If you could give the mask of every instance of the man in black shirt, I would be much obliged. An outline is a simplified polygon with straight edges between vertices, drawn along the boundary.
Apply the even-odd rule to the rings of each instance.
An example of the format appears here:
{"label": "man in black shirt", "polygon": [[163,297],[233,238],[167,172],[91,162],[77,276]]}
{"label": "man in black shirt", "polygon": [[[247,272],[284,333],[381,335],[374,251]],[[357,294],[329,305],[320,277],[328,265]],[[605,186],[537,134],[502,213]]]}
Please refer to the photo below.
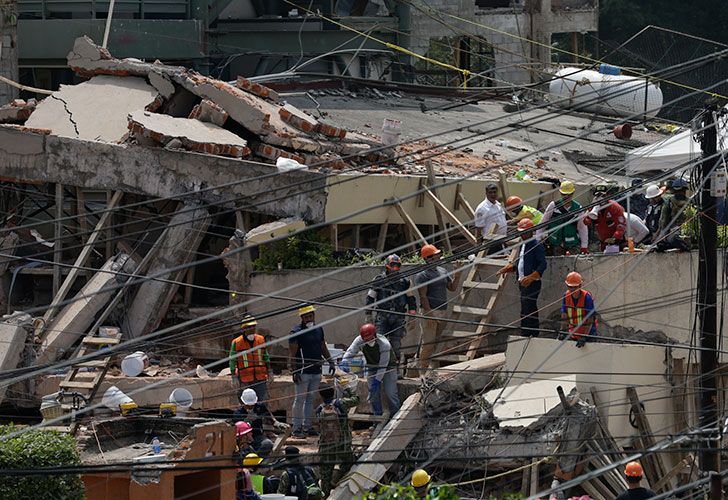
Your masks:
{"label": "man in black shirt", "polygon": [[253,389],[247,388],[242,392],[241,399],[243,405],[236,410],[233,415],[233,421],[243,421],[249,423],[252,428],[252,446],[258,455],[265,458],[269,455],[273,448],[273,443],[265,434],[263,430],[264,419],[268,424],[272,424],[276,430],[283,431],[287,429],[288,425],[277,420],[270,411],[266,404],[258,402],[257,395]]}
{"label": "man in black shirt", "polygon": [[628,490],[619,495],[616,500],[639,500],[651,498],[656,496],[656,493],[640,486],[643,475],[643,470],[639,462],[634,461],[628,463],[625,468],[624,474],[628,485]]}

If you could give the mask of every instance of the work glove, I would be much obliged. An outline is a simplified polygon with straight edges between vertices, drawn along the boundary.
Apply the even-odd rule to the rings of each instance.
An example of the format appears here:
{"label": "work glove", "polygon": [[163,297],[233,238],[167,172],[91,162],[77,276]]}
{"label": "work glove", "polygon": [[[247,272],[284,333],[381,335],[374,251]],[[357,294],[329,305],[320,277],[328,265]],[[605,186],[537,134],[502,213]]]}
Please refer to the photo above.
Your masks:
{"label": "work glove", "polygon": [[369,388],[369,392],[372,393],[376,392],[381,384],[381,381],[376,378],[372,378],[370,382]]}
{"label": "work glove", "polygon": [[408,310],[407,313],[409,315],[413,316],[417,314],[417,311],[413,309],[412,310]]}
{"label": "work glove", "polygon": [[555,332],[558,340],[562,341],[563,340],[566,338],[566,334],[562,331],[557,329]]}
{"label": "work glove", "polygon": [[604,241],[605,244],[609,245],[613,245],[616,243],[616,239],[613,237],[609,237],[611,238],[606,238]]}
{"label": "work glove", "polygon": [[530,286],[534,281],[540,280],[541,276],[539,272],[535,271],[530,274],[522,278],[520,282],[521,286],[526,287]]}
{"label": "work glove", "polygon": [[498,274],[504,274],[515,271],[514,270],[514,268],[513,264],[509,263],[498,270]]}
{"label": "work glove", "polygon": [[329,370],[328,375],[333,376],[336,370],[336,366],[334,362],[333,361],[329,361]]}
{"label": "work glove", "polygon": [[285,423],[279,421],[275,421],[273,424],[274,429],[278,431],[285,431],[289,429],[289,425]]}
{"label": "work glove", "polygon": [[238,378],[236,373],[231,373],[231,384],[234,388],[235,387],[238,385]]}
{"label": "work glove", "polygon": [[294,384],[299,384],[301,381],[301,376],[300,372],[294,372],[292,375],[292,377]]}
{"label": "work glove", "polygon": [[584,247],[581,247],[580,249],[580,253],[585,255],[588,254],[589,254],[589,252],[588,248]]}
{"label": "work glove", "polygon": [[584,347],[586,343],[586,339],[582,338],[580,338],[576,343],[576,347],[579,348],[580,348]]}
{"label": "work glove", "polygon": [[350,366],[348,362],[349,361],[344,360],[343,359],[339,365],[339,368],[343,371],[347,373],[350,373]]}

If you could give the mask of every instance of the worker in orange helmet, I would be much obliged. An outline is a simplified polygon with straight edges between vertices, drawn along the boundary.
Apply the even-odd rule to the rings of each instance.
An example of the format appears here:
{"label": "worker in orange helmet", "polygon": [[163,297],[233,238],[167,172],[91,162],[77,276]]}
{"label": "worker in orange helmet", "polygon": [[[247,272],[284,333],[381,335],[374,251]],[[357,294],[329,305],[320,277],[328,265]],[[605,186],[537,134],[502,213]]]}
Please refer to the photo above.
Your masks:
{"label": "worker in orange helmet", "polygon": [[541,290],[541,278],[547,267],[544,247],[538,238],[533,237],[534,222],[529,219],[523,219],[518,222],[517,228],[522,239],[517,262],[508,264],[499,270],[499,275],[515,271],[519,286],[521,305],[521,335],[527,337],[534,337],[539,335],[540,331],[537,300]]}
{"label": "worker in orange helmet", "polygon": [[427,265],[425,269],[417,274],[414,281],[419,293],[422,313],[427,318],[421,330],[420,345],[418,356],[418,362],[420,369],[420,375],[429,368],[430,358],[436,350],[441,339],[445,324],[443,320],[447,317],[448,291],[452,292],[456,291],[460,277],[459,271],[452,276],[444,267],[436,265],[441,258],[441,251],[431,244],[423,245],[420,253]]}
{"label": "worker in orange helmet", "polygon": [[627,464],[624,472],[626,480],[628,484],[628,490],[627,490],[619,495],[616,500],[638,500],[651,498],[656,496],[656,493],[651,490],[640,486],[641,481],[644,474],[642,467],[639,462],[633,461]]}
{"label": "worker in orange helmet", "polygon": [[524,204],[522,199],[518,196],[510,196],[506,199],[505,206],[505,210],[511,219],[516,223],[523,219],[529,219],[536,225],[540,223],[543,217],[543,213],[535,208]]}
{"label": "worker in orange helmet", "polygon": [[592,295],[586,290],[582,289],[582,277],[579,273],[574,271],[567,274],[565,282],[568,288],[563,297],[561,308],[561,329],[559,335],[559,339],[563,339],[565,336],[564,332],[568,331],[571,339],[576,341],[576,347],[580,348],[583,347],[589,338],[593,339],[597,334],[597,323],[596,312]]}

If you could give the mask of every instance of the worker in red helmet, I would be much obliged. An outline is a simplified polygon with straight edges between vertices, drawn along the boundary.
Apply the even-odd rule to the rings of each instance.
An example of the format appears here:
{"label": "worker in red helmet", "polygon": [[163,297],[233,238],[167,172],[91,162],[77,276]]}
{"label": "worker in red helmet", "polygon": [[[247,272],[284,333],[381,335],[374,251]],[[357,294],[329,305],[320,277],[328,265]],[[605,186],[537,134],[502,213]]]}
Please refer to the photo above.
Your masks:
{"label": "worker in red helmet", "polygon": [[586,226],[594,226],[597,235],[601,244],[601,250],[604,251],[607,246],[616,246],[623,247],[625,244],[625,234],[627,226],[627,219],[623,208],[615,200],[606,200],[602,199],[600,205],[596,206],[581,219]]}
{"label": "worker in red helmet", "polygon": [[651,498],[657,496],[655,492],[646,488],[639,486],[644,475],[642,467],[639,462],[635,461],[627,463],[624,473],[629,489],[619,495],[616,500],[639,500]]}
{"label": "worker in red helmet", "polygon": [[422,314],[427,318],[422,328],[419,345],[418,362],[421,376],[429,368],[430,360],[433,353],[437,351],[446,324],[444,320],[448,315],[448,291],[452,292],[456,291],[460,277],[459,271],[452,276],[443,266],[438,266],[437,262],[441,259],[441,252],[433,245],[429,244],[423,246],[421,250],[421,256],[426,262],[426,268],[415,276],[414,280],[418,290]]}
{"label": "worker in red helmet", "polygon": [[[565,282],[568,288],[562,299],[561,312],[561,332],[569,332],[571,340],[575,340],[578,348],[582,348],[589,339],[593,340],[597,333],[597,320],[593,297],[587,290],[582,289],[582,277],[579,273],[574,271],[567,274]],[[559,339],[565,338],[565,333],[559,333]]]}
{"label": "worker in red helmet", "polygon": [[374,415],[383,415],[382,397],[381,393],[383,388],[384,396],[387,400],[390,416],[394,415],[400,408],[397,386],[397,361],[389,342],[383,335],[378,335],[374,324],[366,323],[360,327],[360,332],[343,355],[340,367],[345,373],[349,371],[350,361],[361,352],[364,356],[366,362],[369,393],[369,399]]}
{"label": "worker in red helmet", "polygon": [[499,270],[500,274],[515,272],[519,286],[521,305],[521,335],[527,337],[534,337],[539,335],[540,329],[537,300],[541,290],[541,279],[546,269],[547,265],[544,246],[534,235],[534,223],[529,219],[523,219],[518,222],[517,228],[522,238],[517,262],[508,264]]}

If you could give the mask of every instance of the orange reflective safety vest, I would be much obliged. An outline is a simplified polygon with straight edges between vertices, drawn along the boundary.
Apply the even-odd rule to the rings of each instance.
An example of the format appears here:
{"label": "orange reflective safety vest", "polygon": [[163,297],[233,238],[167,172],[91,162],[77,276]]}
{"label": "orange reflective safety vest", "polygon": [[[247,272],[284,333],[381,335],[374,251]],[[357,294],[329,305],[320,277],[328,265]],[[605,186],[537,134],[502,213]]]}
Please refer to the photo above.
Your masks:
{"label": "orange reflective safety vest", "polygon": [[251,352],[246,352],[255,347],[259,346],[265,342],[263,336],[256,334],[252,344],[242,335],[233,340],[233,345],[236,353],[241,353],[236,356],[238,377],[241,382],[246,383],[264,380],[268,378],[265,360],[265,348],[259,348]]}
{"label": "orange reflective safety vest", "polygon": [[[569,331],[573,340],[579,340],[582,335],[588,335],[590,327],[589,321],[585,323],[585,319],[589,311],[585,309],[586,298],[591,295],[587,290],[581,289],[578,300],[574,302],[573,294],[566,292],[564,298]],[[594,313],[590,318],[593,322],[592,330],[596,330],[597,319]]]}

